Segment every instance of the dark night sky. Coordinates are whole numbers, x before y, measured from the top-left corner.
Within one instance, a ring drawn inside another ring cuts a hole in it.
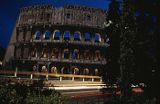
[[[109,0],[4,0],[0,2],[0,46],[6,48],[10,39],[12,32],[13,28],[15,24],[16,19],[19,13],[20,8],[26,6],[41,4],[51,4],[57,7],[64,6],[62,5],[68,4],[85,5],[85,6],[101,8],[106,10],[108,8]]]

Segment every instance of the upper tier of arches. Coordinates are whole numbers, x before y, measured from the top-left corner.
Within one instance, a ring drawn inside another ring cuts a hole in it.
[[[92,34],[89,32],[81,32],[79,31],[71,32],[68,30],[67,30],[63,32],[59,30],[55,30],[52,32],[51,32],[48,30],[47,30],[43,32],[42,32],[38,30],[36,31],[35,32],[33,36],[33,39],[36,40],[44,39],[45,40],[53,39],[54,40],[62,40],[60,39],[67,41],[73,40],[75,41],[79,41],[83,40],[87,42],[89,42],[93,41],[97,43],[101,43],[103,41],[104,43],[108,43],[109,41],[109,39],[106,35],[105,37],[100,34],[101,33],[96,33]]]

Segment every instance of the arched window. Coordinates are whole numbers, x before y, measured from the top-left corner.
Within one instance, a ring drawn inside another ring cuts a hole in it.
[[[99,33],[95,33],[95,42],[99,42],[97,43],[101,42],[101,35]]]
[[[60,31],[59,30],[55,30],[53,36],[54,41],[55,40],[59,40],[60,38]]]
[[[91,16],[89,14],[85,16],[85,20],[90,21],[91,20]]]
[[[37,66],[35,64],[32,68],[34,72],[37,72]]]
[[[84,36],[85,41],[90,41],[90,35],[87,31],[86,33],[85,31]]]
[[[99,75],[99,70],[97,68],[93,71],[96,71],[94,73],[95,75]]]
[[[51,73],[57,74],[57,67],[53,66],[51,69]]]
[[[37,57],[37,49],[35,49],[37,48],[33,49],[31,53],[31,57]]]
[[[62,67],[61,70],[61,74],[64,74],[64,67]]]
[[[16,48],[16,58],[21,58],[21,50],[22,52],[21,48]]]
[[[66,67],[62,67],[61,70],[61,74],[68,74],[68,68]]]
[[[70,54],[68,49],[64,49],[63,54],[63,58],[65,59],[69,59],[70,58]]]
[[[40,31],[36,31],[34,37],[36,39],[40,39],[40,35],[41,35]]]
[[[94,60],[95,58],[95,61],[100,61],[101,59],[101,54],[99,50],[96,50],[95,53],[94,57],[95,56]]]
[[[77,32],[74,32],[74,40],[79,41],[81,40],[81,34],[78,30]]]
[[[72,59],[79,59],[79,50],[78,49],[74,49],[73,53],[72,54]]]
[[[25,47],[23,51],[23,58],[28,58],[29,54],[29,48]]]
[[[89,69],[87,68],[86,67],[83,71],[83,75],[88,75],[89,73]]]
[[[78,75],[79,74],[79,70],[76,66],[74,69],[73,67],[73,74]]]
[[[89,50],[85,50],[84,53],[84,60],[89,60],[90,59],[90,55]]]
[[[48,68],[44,65],[45,66],[42,66],[41,72],[48,72],[47,69]]]
[[[24,32],[23,31],[19,31],[18,37],[18,41],[23,41],[24,40],[23,36],[24,38]]]
[[[65,31],[64,34],[63,38],[65,39],[63,40],[70,40],[70,32],[69,31]]]
[[[58,58],[58,49],[54,48],[55,49],[52,49],[51,57],[54,58]]]
[[[48,49],[46,48],[44,49],[43,49],[42,53],[42,57],[45,58],[49,57],[48,56]]]
[[[50,31],[45,31],[47,32],[44,32],[43,38],[45,39],[49,39],[50,37]]]
[[[71,15],[72,14],[69,13],[65,14],[65,17],[68,19],[72,18],[71,17]]]

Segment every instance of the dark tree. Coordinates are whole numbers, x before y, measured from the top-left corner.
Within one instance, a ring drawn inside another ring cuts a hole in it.
[[[134,48],[136,32],[135,24],[134,11],[134,4],[132,0],[123,0],[123,4],[121,20],[121,27],[120,44],[120,61],[121,79],[122,97],[123,98],[128,98],[123,101],[126,101],[131,95],[131,83],[133,79],[134,72],[135,66],[135,52]]]
[[[110,79],[116,78],[114,77],[118,75],[118,74],[117,70],[121,69],[123,94],[125,95],[129,94],[130,91],[128,91],[127,87],[129,88],[130,84],[132,81],[134,75],[134,82],[143,82],[148,85],[147,86],[148,90],[145,90],[145,93],[149,91],[151,96],[157,96],[159,91],[158,82],[158,77],[160,73],[159,68],[160,70],[160,50],[159,52],[160,46],[160,14],[158,10],[160,6],[160,1],[158,0],[132,0],[130,1],[124,0],[123,4],[122,13],[122,15],[119,11],[119,5],[116,0],[110,0],[111,2],[108,12],[107,17],[107,21],[111,20],[112,24],[106,29],[106,33],[108,33],[110,40],[110,50],[109,48],[110,53],[109,55],[111,60],[109,62],[109,74],[111,78]],[[118,66],[119,64],[117,60],[120,54],[120,66]],[[119,25],[121,29],[121,34],[119,30],[119,29]],[[120,16],[122,16],[121,20],[120,21]],[[119,40],[119,35],[121,35],[120,39]],[[120,43],[120,47],[118,46]]]
[[[117,2],[117,0],[110,0],[111,4],[110,2],[109,8],[107,14],[107,23],[111,22],[110,25],[111,26],[106,27],[106,32],[109,37],[110,40],[109,55],[110,60],[108,64],[109,65],[109,69],[108,74],[109,72],[109,78],[111,82],[115,82],[117,77],[120,75],[119,65],[120,49],[120,30],[119,26],[120,20],[120,2]]]
[[[120,2],[119,2],[116,0],[110,0],[111,4],[110,2],[109,7],[107,14],[109,14],[107,16],[107,20],[111,20],[114,24],[114,25],[120,22]]]
[[[153,85],[154,92],[154,96],[157,97],[157,102],[160,103],[160,93],[159,95],[160,90],[159,88],[160,88],[159,82],[156,82],[159,80],[160,70],[160,49],[159,51],[160,47],[160,40],[159,42],[160,38],[160,14],[157,10],[159,9],[160,5],[160,1],[158,0],[154,0],[153,7],[152,5],[153,9],[152,9],[153,11],[152,12],[155,16],[156,20],[155,21],[155,30],[154,34],[155,40],[154,38],[155,44],[155,55],[156,59],[155,57],[156,60],[155,71],[153,75],[154,75],[153,78],[154,81],[152,85]]]
[[[160,51],[159,50],[160,48],[158,44],[160,44],[159,42],[160,36],[159,27],[160,29],[160,22],[159,20],[160,16],[157,10],[159,10],[158,9],[160,5],[160,1],[158,0],[135,0],[135,9],[137,14],[136,15],[136,20],[138,31],[137,31],[138,33],[136,37],[136,67],[138,71],[136,72],[136,76],[137,80],[140,80],[147,84],[147,88],[145,92],[147,92],[147,95],[153,97],[157,96],[158,89],[158,85],[156,80],[158,80],[159,70],[160,66],[159,68]]]

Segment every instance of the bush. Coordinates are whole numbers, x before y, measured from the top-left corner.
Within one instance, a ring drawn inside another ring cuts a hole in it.
[[[70,102],[67,102],[67,98],[66,100],[65,97],[62,96],[59,92],[52,90],[38,88],[31,86],[29,86],[21,84],[7,84],[3,83],[3,85],[1,82],[0,87],[0,104],[23,104],[21,103],[28,104],[65,104]]]

